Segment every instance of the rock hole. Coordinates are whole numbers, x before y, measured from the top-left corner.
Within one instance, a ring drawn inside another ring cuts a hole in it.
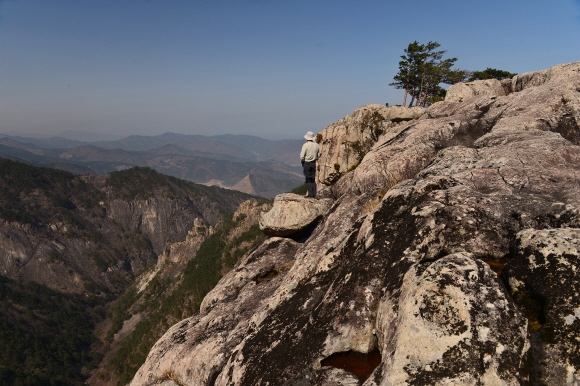
[[[368,353],[363,353],[352,351],[336,353],[328,357],[321,361],[321,366],[328,366],[342,369],[355,375],[360,381],[362,385],[370,376],[374,370],[381,362],[382,357],[379,350],[376,349]]]
[[[302,230],[289,236],[291,239],[299,243],[304,243],[307,241],[314,231],[319,222],[320,221],[315,221]]]
[[[259,284],[262,282],[272,278],[278,275],[280,273],[276,270],[271,270],[255,278],[254,281],[257,283],[255,284]]]
[[[493,260],[482,259],[482,261],[488,264],[491,268],[498,276],[502,276],[504,266],[506,265],[509,260],[508,258],[503,258],[499,261]]]
[[[214,371],[210,376],[208,380],[208,386],[215,386],[217,379],[220,373],[220,371]]]
[[[546,303],[544,298],[537,294],[530,292],[524,291],[516,296],[516,301],[521,307],[528,320],[528,328],[531,333],[539,331],[547,323],[545,313]]]

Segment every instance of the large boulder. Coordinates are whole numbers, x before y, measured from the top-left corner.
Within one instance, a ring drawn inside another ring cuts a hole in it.
[[[308,226],[321,219],[328,211],[334,200],[328,198],[322,199],[312,199],[291,193],[287,193],[276,196],[271,210],[262,214],[259,221],[260,228],[267,236],[278,236],[282,237],[291,235],[299,232],[307,228]]]
[[[445,97],[445,102],[461,102],[463,101],[479,95],[496,96],[506,96],[506,91],[499,80],[495,79],[488,79],[486,80],[482,80],[470,82],[453,84],[448,90]]]
[[[531,375],[533,383],[551,386],[580,384],[580,299],[578,295],[580,291],[580,229],[563,228],[542,230],[528,229],[517,234],[517,256],[507,264],[504,274],[508,280],[512,295],[522,307],[530,321],[530,329],[533,345],[530,361],[535,364]]]
[[[399,297],[386,297],[379,306],[378,321],[379,333],[383,354],[382,378],[394,385],[412,384],[423,385],[450,384],[457,385],[472,385],[476,384],[491,385],[510,384],[517,385],[524,356],[528,349],[527,333],[525,317],[505,291],[496,273],[485,263],[466,253],[458,253],[441,258],[433,263],[428,262],[414,266],[405,274]]]

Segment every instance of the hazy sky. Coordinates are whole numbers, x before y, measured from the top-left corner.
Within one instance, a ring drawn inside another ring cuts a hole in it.
[[[458,57],[457,67],[477,71],[491,67],[518,73],[543,69],[555,64],[580,60],[580,1],[576,0],[436,0],[398,1],[282,0],[0,0],[0,133],[29,132],[52,134],[68,130],[77,130],[120,135],[139,134],[153,135],[169,131],[190,134],[250,134],[272,139],[301,138],[306,130],[319,131],[362,105],[370,103],[402,103],[402,93],[388,85],[398,70],[399,57],[410,41],[438,41],[450,56]]]

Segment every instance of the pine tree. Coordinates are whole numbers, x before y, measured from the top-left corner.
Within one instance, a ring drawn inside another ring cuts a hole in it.
[[[426,44],[421,44],[414,40],[404,51],[406,55],[400,56],[403,60],[399,62],[399,72],[394,76],[394,82],[389,84],[399,89],[405,89],[403,104],[406,107],[407,96],[411,94],[411,100],[408,106],[426,106],[436,101],[444,99],[445,91],[439,84],[453,84],[464,80],[467,75],[467,71],[451,69],[458,58],[453,58],[443,59],[446,50],[437,50],[440,46],[440,43],[431,41]]]
[[[394,82],[389,84],[390,85],[398,89],[404,89],[405,91],[403,105],[406,105],[407,96],[410,91],[414,89],[419,81],[419,67],[425,59],[425,46],[415,41],[408,45],[408,47],[404,50],[405,54],[401,56],[401,60],[399,63],[399,72],[394,78]]]
[[[475,71],[470,74],[468,81],[482,80],[494,78],[500,80],[514,77],[514,76],[518,74],[508,72],[508,71],[491,68],[488,67],[485,71]]]

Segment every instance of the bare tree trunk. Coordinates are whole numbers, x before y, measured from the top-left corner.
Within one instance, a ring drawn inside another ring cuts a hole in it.
[[[419,91],[417,98],[417,102],[416,104],[417,106],[420,102],[422,98],[423,87],[425,75],[424,72],[422,75],[420,88]]]
[[[410,67],[408,67],[407,76],[407,83],[405,86],[405,93],[404,97],[403,106],[406,106],[406,101],[408,93],[409,88],[410,78],[411,71]]]
[[[422,99],[421,106],[425,107],[426,105],[426,100],[429,94],[430,89],[428,88],[426,88],[424,94],[423,98]]]

